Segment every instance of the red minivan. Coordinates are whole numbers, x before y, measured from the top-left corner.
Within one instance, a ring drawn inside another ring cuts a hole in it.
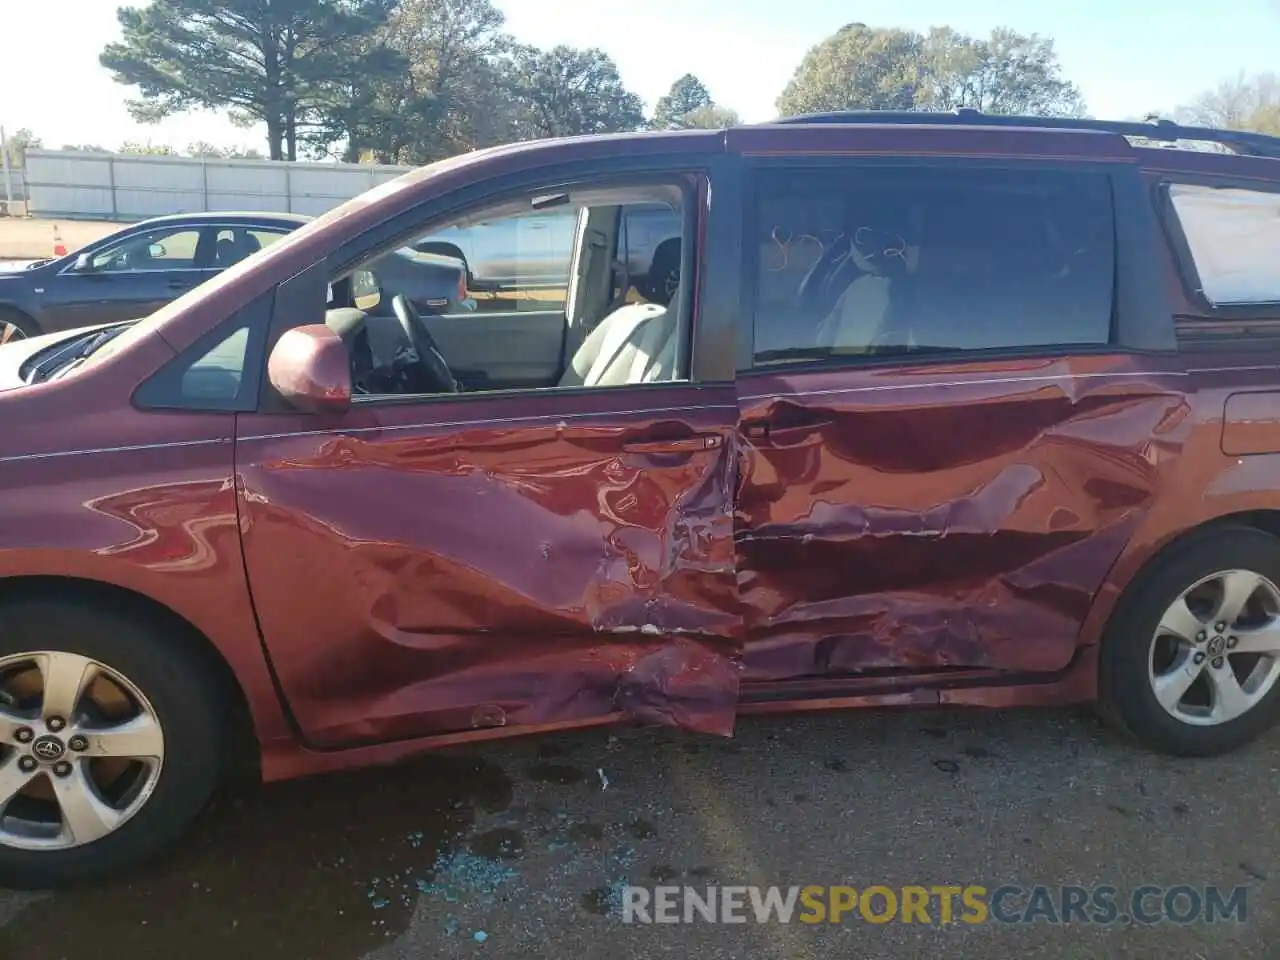
[[[1245,745],[1276,721],[1280,694],[1280,138],[1171,126],[959,115],[832,114],[735,129],[535,141],[476,152],[425,167],[345,204],[139,322],[39,337],[0,349],[0,885],[41,886],[121,870],[175,841],[232,765],[247,758],[267,780],[396,759],[433,746],[614,722],[659,723],[728,736],[739,714],[874,705],[1099,703],[1118,725],[1155,750],[1205,756]],[[473,312],[425,316],[379,285],[377,258],[417,237],[554,210],[571,212],[568,290],[495,300]],[[639,295],[618,239],[629,210],[667,207],[682,228]]]

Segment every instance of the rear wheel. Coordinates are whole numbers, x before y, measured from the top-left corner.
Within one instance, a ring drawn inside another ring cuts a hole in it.
[[[40,331],[31,319],[16,311],[0,308],[0,345],[38,335]]]
[[[176,839],[207,802],[221,770],[217,695],[202,660],[158,624],[118,611],[80,603],[34,599],[11,602],[0,609],[0,886],[15,888],[45,887],[104,876],[142,862]]]
[[[1175,755],[1202,756],[1226,753],[1251,741],[1280,720],[1280,540],[1253,528],[1232,526],[1215,529],[1193,537],[1159,560],[1122,605],[1107,628],[1101,653],[1100,694],[1106,713],[1146,746]]]

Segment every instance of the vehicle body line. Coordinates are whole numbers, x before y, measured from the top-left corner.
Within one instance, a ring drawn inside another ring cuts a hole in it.
[[[1088,373],[1073,373],[941,381],[913,381],[893,384],[871,385],[858,387],[800,391],[773,391],[761,394],[744,395],[740,398],[744,402],[789,397],[835,395],[923,389],[937,387],[970,387],[975,386],[1086,379],[1149,378],[1153,376],[1186,376],[1187,372],[1182,370],[1154,371],[1147,370]],[[1280,369],[1280,365],[1256,368],[1257,369]],[[1222,368],[1232,371],[1255,368]],[[824,374],[838,372],[833,370],[823,370]]]
[[[559,422],[618,416],[620,411],[600,411],[588,413],[566,414],[551,414],[523,417],[478,419],[474,420],[417,422],[410,424],[391,424],[379,426],[345,428],[338,426],[323,429],[266,434],[258,434],[240,437],[238,442],[263,441],[317,436],[361,434],[439,428],[493,426],[534,423],[541,421]],[[737,410],[736,406],[725,404],[706,404],[708,405],[647,408],[624,411],[628,415],[641,415],[711,410]]]
[[[160,443],[131,445],[116,447],[94,448],[0,456],[0,463],[31,461],[76,456],[139,452],[174,448],[193,447],[217,444],[229,444],[234,442],[226,437],[184,441],[171,441]]]

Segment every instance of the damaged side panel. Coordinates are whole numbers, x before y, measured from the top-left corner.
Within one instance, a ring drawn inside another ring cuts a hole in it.
[[[255,607],[287,700],[311,743],[328,746],[459,732],[485,727],[626,717],[728,735],[737,702],[741,642],[732,534],[735,405],[732,388],[682,387],[602,390],[592,397],[551,394],[519,398],[521,416],[512,418],[511,399],[355,408],[337,432],[299,432],[304,420],[265,416],[243,417],[237,444],[245,555]]]
[[[747,633],[744,683],[858,674],[868,671],[973,668],[1043,674],[1064,669],[1075,655],[1081,624],[1097,591],[1179,457],[1190,423],[1181,372],[1130,357],[1110,356],[748,376],[740,382],[744,438],[744,476],[738,520],[740,578]]]

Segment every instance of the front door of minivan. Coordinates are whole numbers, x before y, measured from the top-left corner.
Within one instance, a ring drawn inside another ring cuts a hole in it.
[[[1152,446],[1163,424],[1174,423],[1185,401],[1176,361],[1128,349],[1116,340],[1131,278],[1117,273],[1112,171],[1039,166],[815,160],[758,164],[749,178],[747,258],[754,291],[752,368],[738,378],[744,470],[738,514],[738,558],[747,636],[745,682],[963,669],[1044,675],[1067,667],[1076,652],[1079,629],[1094,596],[1151,501],[1160,468]]]
[[[595,386],[408,396],[370,396],[336,418],[264,411],[238,417],[237,458],[245,562],[257,616],[283,695],[310,743],[323,746],[632,718],[727,735],[736,713],[741,632],[736,599],[732,515],[736,405],[731,381],[711,382],[686,362],[676,362],[674,379],[628,378]],[[675,308],[677,331],[693,326],[694,288]],[[303,277],[281,287],[276,309],[296,311],[293,287],[308,281]]]

